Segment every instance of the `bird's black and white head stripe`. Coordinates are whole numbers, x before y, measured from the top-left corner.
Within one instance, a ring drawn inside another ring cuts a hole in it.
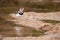
[[[24,8],[20,8],[18,12],[19,15],[23,15],[24,11]]]

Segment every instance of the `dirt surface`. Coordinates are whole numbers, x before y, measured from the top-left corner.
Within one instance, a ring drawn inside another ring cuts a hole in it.
[[[49,23],[45,23],[39,20],[44,19],[55,20],[60,21],[60,12],[56,12],[46,13],[42,13],[30,12],[26,12],[21,16],[16,16],[16,14],[15,13],[11,13],[9,16],[13,18],[16,18],[14,19],[6,19],[7,21],[11,21],[18,25],[24,25],[25,27],[28,26],[26,27],[31,27],[37,30],[41,30],[41,29],[46,31],[45,34],[47,34],[42,36],[36,37],[29,37],[31,36],[23,37],[3,37],[2,36],[3,40],[60,40],[60,35],[59,37],[60,33],[60,23],[58,23],[54,25]]]
[[[56,35],[58,34],[55,34],[51,35],[46,35],[38,37],[6,37],[2,39],[4,40],[60,40],[60,36]]]
[[[52,25],[49,23],[44,23],[41,21],[40,20],[44,19],[55,20],[60,21],[60,14],[59,16],[60,12],[56,12],[46,13],[42,13],[30,12],[26,12],[21,16],[17,16],[14,14],[10,14],[10,16],[14,17],[12,18],[17,18],[15,20],[11,20],[11,21],[15,21],[16,24],[19,24],[32,27],[37,28],[39,28],[47,24],[48,25]]]

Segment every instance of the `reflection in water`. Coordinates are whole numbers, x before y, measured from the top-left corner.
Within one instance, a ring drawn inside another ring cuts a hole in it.
[[[23,31],[22,33],[23,29],[22,27],[15,26],[17,27],[14,27],[16,31],[16,34],[19,36],[23,36]]]

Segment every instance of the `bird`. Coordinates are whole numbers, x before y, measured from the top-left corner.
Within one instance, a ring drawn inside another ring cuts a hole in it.
[[[20,8],[18,12],[17,11],[16,16],[22,16],[24,13],[24,8]]]

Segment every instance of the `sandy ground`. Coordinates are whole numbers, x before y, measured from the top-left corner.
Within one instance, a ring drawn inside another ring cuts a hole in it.
[[[46,19],[55,20],[56,20],[60,21],[60,12],[56,12],[46,13],[42,13],[30,12],[26,12],[21,16],[16,16],[16,14],[12,13],[14,14],[10,14],[11,17],[12,15],[12,17],[17,19],[11,20],[9,21],[15,21],[16,25],[17,24],[28,26],[32,27],[37,29],[42,27],[47,24],[48,25],[52,25],[48,23],[44,23],[38,20]]]
[[[60,12],[54,12],[46,13],[42,13],[30,12],[26,12],[21,16],[20,17],[21,18],[22,16],[23,19],[27,19],[32,20],[30,19],[34,20],[41,19],[46,19],[55,20],[59,20],[60,22]],[[15,13],[14,15],[13,13],[12,17],[17,18],[19,18],[19,17],[16,17]]]
[[[48,30],[46,29],[50,30],[48,32],[48,34],[56,32],[56,29],[60,28],[60,26],[59,28],[60,24],[53,25],[49,23],[43,23],[42,21],[38,21],[44,19],[56,20],[60,21],[60,12],[54,12],[46,13],[42,13],[30,12],[26,12],[21,16],[16,16],[16,14],[11,14],[9,15],[13,17],[17,19],[15,20],[14,20],[16,24],[22,25],[30,27],[37,29],[41,28],[42,26],[44,30],[45,29]],[[44,24],[45,25],[49,25],[51,26],[44,27]],[[60,29],[59,30],[60,32]],[[58,31],[58,33],[59,33],[59,32]]]
[[[10,16],[16,19],[11,20],[9,19],[6,20],[13,21],[17,24],[26,26],[35,28],[36,29],[40,28],[47,24],[47,25],[52,25],[48,23],[44,23],[38,20],[45,19],[56,20],[60,21],[60,12],[56,12],[46,13],[42,13],[30,12],[26,12],[21,16],[16,16],[14,13],[9,15]],[[49,35],[46,35],[38,37],[4,37],[3,40],[60,40],[60,35],[59,37],[60,34],[47,34]],[[50,27],[51,26],[48,27],[49,29],[48,33],[51,33],[51,31],[54,32],[52,31],[60,32],[60,23],[59,25],[57,24],[55,25],[57,29],[58,26],[59,30],[57,31],[55,29],[51,30]],[[54,28],[54,26],[51,27]],[[47,30],[44,28],[43,28],[43,29]]]
[[[50,33],[50,35],[46,35],[38,37],[6,37],[2,39],[4,40],[60,40],[60,35],[56,34],[51,35]]]

